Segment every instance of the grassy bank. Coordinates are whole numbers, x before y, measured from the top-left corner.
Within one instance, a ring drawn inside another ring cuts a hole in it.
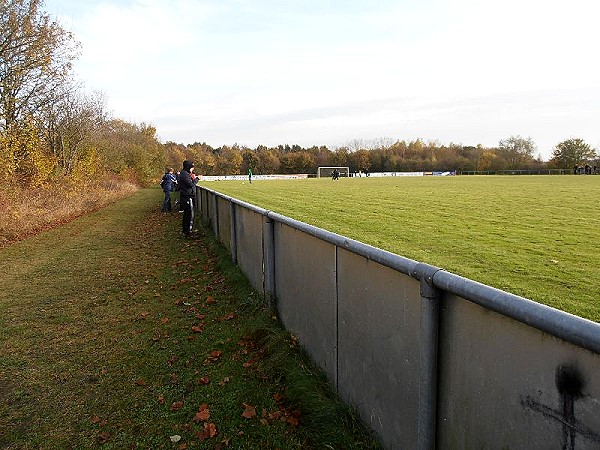
[[[595,321],[600,321],[600,308],[597,303],[600,286],[600,254],[597,250],[600,212],[596,205],[600,190],[600,176],[482,176],[484,177],[354,178],[333,182],[330,178],[286,181],[254,181],[252,185],[243,182],[229,181],[204,183],[207,187],[337,233],[449,271]]]
[[[49,184],[42,187],[32,188],[26,188],[7,185],[0,187],[0,243],[0,247],[61,225],[90,212],[94,211],[129,195],[136,191],[137,187],[130,183],[120,180],[108,178],[94,184],[90,181],[88,186],[75,186],[67,183],[57,184]]]
[[[151,188],[62,226],[0,249],[4,267],[0,279],[0,448],[10,449],[125,448],[206,449],[229,448],[379,448],[343,405],[330,392],[321,373],[310,364],[293,338],[283,331],[221,249],[208,235],[189,241],[179,238],[180,216],[160,214],[161,191]]]

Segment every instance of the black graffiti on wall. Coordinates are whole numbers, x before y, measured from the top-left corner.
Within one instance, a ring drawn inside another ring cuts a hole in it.
[[[584,396],[583,391],[585,385],[583,377],[579,371],[572,365],[563,365],[557,367],[555,376],[556,386],[559,396],[559,408],[552,408],[537,401],[530,396],[521,397],[521,403],[524,407],[536,412],[540,413],[544,416],[556,422],[562,426],[563,443],[562,450],[576,450],[577,439],[600,444],[600,435],[578,420],[575,414],[575,403]]]

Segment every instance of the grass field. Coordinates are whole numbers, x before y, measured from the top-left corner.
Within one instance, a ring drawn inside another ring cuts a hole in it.
[[[28,449],[265,449],[330,448],[375,449],[380,447],[327,386],[324,374],[313,366],[292,337],[286,333],[214,238],[200,234],[199,239],[187,240],[180,237],[181,215],[159,213],[163,193],[158,189],[142,189],[135,195],[64,225],[1,248],[2,270],[0,274],[0,449]]]
[[[248,202],[412,259],[428,263],[469,278],[595,321],[600,322],[600,257],[598,233],[600,226],[600,176],[474,176],[468,177],[370,178],[349,178],[334,182],[330,179],[254,181],[252,185],[238,181],[206,182],[207,187]]]

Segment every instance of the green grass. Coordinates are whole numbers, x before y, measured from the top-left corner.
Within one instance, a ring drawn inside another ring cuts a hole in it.
[[[425,262],[466,277],[592,320],[600,322],[600,308],[597,303],[600,290],[600,255],[598,237],[600,226],[600,176],[483,176],[478,177],[362,178],[342,179],[336,182],[329,179],[254,181],[252,185],[236,181],[206,182],[207,187],[265,208],[418,261]]]
[[[3,269],[0,278],[0,449],[79,449],[98,448],[207,449],[380,448],[347,408],[331,392],[322,374],[281,327],[217,242],[201,231],[199,240],[183,240],[179,235],[181,215],[159,213],[162,193],[152,188],[61,227],[0,249]],[[207,404],[210,416],[197,422],[193,419],[201,404]],[[256,416],[242,417],[246,404],[255,408]],[[201,435],[211,423],[217,432],[213,437]],[[181,436],[180,442],[172,443],[171,436]]]

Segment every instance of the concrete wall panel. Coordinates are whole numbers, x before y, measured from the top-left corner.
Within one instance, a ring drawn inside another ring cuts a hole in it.
[[[300,343],[327,374],[334,384],[336,377],[337,340],[336,335],[336,311],[335,246],[285,225],[276,222],[274,229],[275,243],[275,285],[278,313],[286,328],[299,338]]]
[[[251,286],[258,292],[262,294],[264,292],[263,285],[263,259],[262,230],[263,216],[248,209],[244,208],[236,208],[236,220],[237,262],[239,267],[243,271],[250,282]]]
[[[343,399],[357,408],[364,422],[374,430],[388,448],[409,449],[414,447],[417,436],[417,418],[420,362],[419,357],[420,299],[419,282],[411,277],[340,248],[338,254],[339,341],[338,346],[338,390]]]
[[[600,356],[519,322],[486,309],[459,297],[448,294],[443,302],[440,341],[438,407],[438,448],[449,449],[600,449]]]
[[[218,206],[218,238],[231,254],[231,202],[228,200],[218,196],[217,208]]]

